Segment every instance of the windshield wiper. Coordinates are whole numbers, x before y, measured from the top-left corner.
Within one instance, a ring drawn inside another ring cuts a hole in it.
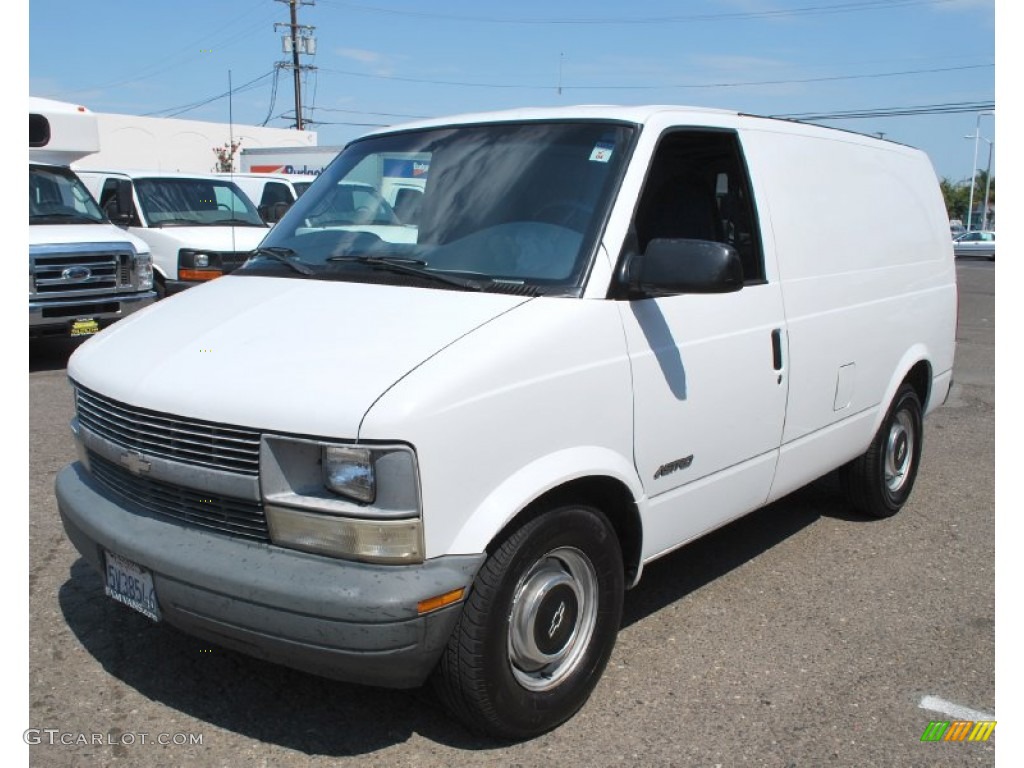
[[[104,223],[104,220],[100,219],[91,218],[83,214],[73,213],[49,213],[45,214],[39,214],[30,216],[30,221],[38,223],[45,221],[58,221],[62,223]]]
[[[466,290],[482,291],[486,284],[479,280],[461,278],[426,269],[427,262],[417,259],[398,257],[385,257],[364,255],[360,256],[339,256],[328,257],[326,261],[343,262],[353,262],[367,265],[399,273],[411,275],[462,288]]]
[[[202,226],[206,223],[198,220],[179,218],[171,218],[153,222],[152,226],[159,228],[166,226]]]
[[[262,227],[266,226],[262,222],[258,223],[247,219],[231,218],[229,219],[223,219],[207,222],[205,224],[210,226],[225,225],[241,225],[257,227]]]
[[[298,273],[305,275],[314,275],[315,271],[303,263],[292,258],[296,255],[295,251],[289,248],[283,247],[266,246],[257,248],[253,251],[253,255],[267,256],[281,263],[286,265]]]

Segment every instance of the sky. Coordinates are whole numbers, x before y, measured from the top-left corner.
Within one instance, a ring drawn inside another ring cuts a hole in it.
[[[502,5],[466,0],[317,0],[298,9],[298,23],[315,27],[316,53],[301,60],[317,69],[303,72],[303,112],[322,145],[340,145],[380,125],[471,111],[565,104],[680,104],[726,108],[763,115],[798,116],[902,110],[948,113],[818,120],[826,125],[874,134],[926,150],[939,176],[958,182],[970,178],[977,130],[977,168],[986,169],[995,118],[981,113],[995,102],[995,0],[664,0],[612,4],[604,0],[520,1]],[[94,111],[187,118],[282,127],[294,125],[293,71],[274,67],[291,56],[283,53],[280,24],[289,21],[288,4],[274,0],[185,0],[130,3],[119,0],[33,0],[29,6],[29,94],[81,103]]]

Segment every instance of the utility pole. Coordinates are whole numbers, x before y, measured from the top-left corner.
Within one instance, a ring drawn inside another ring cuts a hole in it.
[[[288,4],[290,13],[290,23],[275,23],[275,30],[281,27],[287,27],[290,33],[282,38],[283,52],[292,54],[291,62],[277,62],[276,67],[281,68],[289,68],[293,70],[296,122],[294,127],[298,130],[303,130],[301,84],[301,76],[302,70],[314,70],[314,66],[301,64],[299,54],[314,55],[316,51],[316,40],[311,34],[316,27],[298,24],[297,19],[298,5],[313,5],[314,0],[276,0]]]

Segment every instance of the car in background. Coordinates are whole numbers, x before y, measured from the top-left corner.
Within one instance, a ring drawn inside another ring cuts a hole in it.
[[[982,256],[994,261],[995,257],[995,231],[968,231],[953,240],[955,257],[970,256]]]

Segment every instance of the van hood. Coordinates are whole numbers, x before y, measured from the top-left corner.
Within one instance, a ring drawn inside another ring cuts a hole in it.
[[[134,228],[132,230],[156,247],[185,248],[201,249],[222,252],[246,252],[255,249],[270,230],[268,228],[251,226],[173,226],[166,227]]]
[[[118,401],[159,412],[270,431],[349,439],[356,438],[363,415],[388,388],[432,355],[494,318],[529,300],[518,296],[384,285],[229,275],[165,299],[116,323],[82,345],[71,358],[66,371],[74,382]]]
[[[149,252],[149,246],[143,241],[111,223],[99,222],[90,224],[29,224],[29,245],[60,245],[73,244],[77,245],[92,243],[116,244],[131,243],[138,253]]]

